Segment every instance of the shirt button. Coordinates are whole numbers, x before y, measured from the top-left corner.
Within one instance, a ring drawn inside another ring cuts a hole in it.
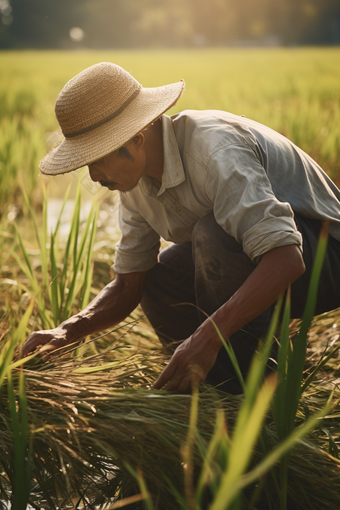
[[[181,208],[177,208],[177,212],[180,213],[182,212],[182,209]]]

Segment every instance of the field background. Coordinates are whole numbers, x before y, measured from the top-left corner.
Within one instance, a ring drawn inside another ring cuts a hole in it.
[[[23,188],[27,194],[32,207],[36,210],[40,225],[44,186],[48,191],[49,197],[58,200],[49,203],[49,225],[54,225],[67,187],[71,183],[70,197],[74,197],[77,181],[80,176],[83,200],[82,219],[86,219],[92,199],[95,195],[102,201],[94,255],[96,260],[106,261],[102,283],[93,285],[98,289],[109,280],[109,267],[112,262],[115,244],[120,236],[117,226],[117,196],[95,184],[89,179],[87,168],[69,174],[53,177],[39,175],[38,165],[41,158],[63,138],[54,115],[54,103],[59,92],[66,82],[83,69],[100,61],[110,61],[121,65],[146,87],[158,86],[185,79],[186,90],[182,98],[168,114],[185,109],[223,109],[261,122],[284,134],[313,157],[338,184],[340,183],[340,65],[340,48],[330,48],[216,49],[117,51],[10,51],[0,53],[0,213],[1,217],[0,258],[2,279],[17,279],[16,263],[8,266],[9,255],[14,248],[8,241],[14,234],[15,220],[28,249],[35,251],[38,247],[33,234],[33,226],[23,199]],[[63,221],[69,221],[74,203],[68,202]],[[2,303],[6,300],[8,286],[2,285]]]
[[[142,51],[86,51],[70,52],[52,51],[40,52],[28,51],[0,53],[0,208],[4,212],[5,204],[15,197],[20,202],[17,179],[24,183],[29,193],[33,193],[38,177],[38,162],[44,155],[60,138],[54,114],[54,102],[63,85],[76,74],[88,66],[101,61],[115,62],[125,68],[147,88],[186,79],[186,93],[170,113],[189,108],[196,109],[220,109],[248,117],[265,124],[282,133],[316,159],[337,183],[340,178],[340,48],[328,48],[254,49],[226,49]],[[54,193],[62,195],[67,177],[54,177]]]
[[[72,198],[80,175],[83,199],[86,203],[82,213],[85,219],[94,195],[103,200],[99,218],[95,256],[112,263],[114,248],[119,236],[117,225],[117,196],[93,185],[86,169],[61,176],[49,177],[39,175],[38,165],[41,158],[63,138],[54,115],[54,103],[59,92],[66,82],[83,69],[97,62],[108,61],[121,65],[146,87],[158,86],[184,79],[186,83],[186,92],[169,114],[185,109],[223,109],[261,122],[284,134],[313,157],[336,182],[340,184],[340,65],[340,48],[328,48],[216,49],[117,51],[10,51],[0,53],[0,187],[1,243],[6,243],[0,251],[1,272],[8,266],[9,238],[14,235],[14,220],[19,225],[19,229],[29,249],[37,249],[28,212],[23,199],[23,188],[33,208],[37,211],[39,224],[41,218],[43,187],[47,188],[50,198],[62,200],[69,183]],[[48,214],[51,226],[55,223],[61,202],[50,202]],[[66,217],[70,218],[73,202],[67,204]],[[1,277],[11,277],[10,271]],[[5,301],[6,291],[2,296]]]
[[[220,49],[155,51],[10,51],[0,53],[0,345],[17,336],[22,342],[31,331],[44,328],[44,315],[56,324],[51,281],[55,272],[54,289],[62,278],[65,265],[71,275],[57,300],[67,299],[73,275],[78,280],[89,275],[87,282],[88,297],[93,297],[111,278],[110,270],[118,237],[116,196],[92,185],[86,169],[57,177],[39,176],[38,161],[62,138],[53,112],[56,97],[66,81],[88,66],[104,60],[120,64],[145,86],[152,87],[185,79],[187,92],[169,114],[185,109],[223,109],[264,123],[282,133],[310,154],[339,185],[340,175],[340,48],[276,48],[272,49]],[[161,482],[160,472],[171,471],[172,462],[181,462],[179,452],[187,433],[189,397],[165,394],[161,413],[157,399],[150,399],[147,389],[168,360],[138,309],[119,328],[74,350],[70,360],[65,353],[55,362],[25,366],[30,429],[39,453],[35,458],[35,473],[51,474],[52,485],[45,485],[54,498],[56,490],[68,492],[69,479],[81,495],[84,487],[92,494],[91,482],[104,471],[86,471],[82,458],[88,463],[94,461],[86,456],[98,447],[97,438],[101,438],[108,449],[113,443],[121,457],[121,463],[112,455],[112,473],[119,465],[126,480],[133,477],[124,471],[126,458],[133,465],[141,457],[145,476],[158,488]],[[339,383],[340,314],[338,310],[315,319],[309,334],[305,376],[327,353],[329,359],[312,384],[303,394],[297,416],[297,423],[305,422],[309,415],[322,407],[335,387],[336,406],[309,438],[312,446],[300,445],[292,456],[289,484],[290,496],[304,509],[339,509],[339,478],[338,474],[340,434]],[[74,197],[79,179],[82,198],[79,231],[83,233],[93,197],[98,197],[101,203],[94,242],[92,262],[86,251],[81,271],[75,268],[74,257],[63,258],[67,237],[77,221],[70,222],[75,203]],[[47,208],[48,232],[53,228],[69,183],[71,191],[59,233],[53,240],[43,231],[44,188],[48,189],[50,200]],[[202,412],[199,423],[202,430],[212,428],[215,418],[216,396],[205,391],[200,401]],[[4,397],[0,404],[5,406],[1,431],[5,445],[11,445],[11,421]],[[236,415],[239,401],[226,398],[224,404],[228,418]],[[103,406],[94,419],[83,410],[91,401],[91,390],[97,406]],[[20,462],[10,482],[21,484],[26,472],[24,463]],[[78,426],[74,429],[74,407],[83,391],[84,408],[80,408]],[[161,471],[155,463],[153,455],[161,451],[167,455]],[[76,313],[83,302],[78,294],[67,312]],[[0,465],[6,466],[12,452],[1,448]],[[63,385],[66,377],[78,391],[66,395]],[[0,503],[11,498],[11,489],[3,491],[0,483]],[[77,455],[69,455],[69,444],[77,445]],[[128,442],[131,434],[137,437],[134,450]],[[150,447],[151,425],[156,438]],[[39,487],[33,491],[37,498],[41,496]],[[32,216],[32,208],[36,215],[36,230]],[[61,447],[66,463],[59,459]],[[272,508],[278,508],[275,493]],[[40,246],[36,239],[35,229],[40,235]],[[50,453],[54,447],[58,454],[54,458]],[[97,373],[94,363],[104,369]],[[88,422],[95,432],[89,435]],[[102,405],[96,398],[103,393]],[[183,476],[175,470],[170,475]],[[111,488],[110,497],[117,493]],[[150,458],[142,457],[151,451]],[[64,478],[64,464],[68,471]]]

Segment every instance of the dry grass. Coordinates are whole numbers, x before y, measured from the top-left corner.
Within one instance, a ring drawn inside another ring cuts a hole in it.
[[[157,508],[178,509],[178,504],[167,483],[167,478],[183,493],[183,471],[181,448],[187,438],[191,397],[151,391],[150,386],[167,361],[167,357],[147,325],[135,314],[125,325],[108,334],[73,351],[72,355],[66,352],[55,353],[49,361],[36,360],[24,368],[31,439],[33,443],[33,485],[31,498],[37,506],[66,508],[80,498],[86,504],[113,501],[120,487],[137,490],[136,483],[127,466],[141,469]],[[330,445],[336,445],[340,438],[340,404],[332,412],[308,438],[299,443],[292,451],[289,475],[289,497],[297,504],[297,508],[326,509],[338,509],[340,489],[339,462],[335,448],[329,453]],[[213,431],[217,408],[224,411],[228,428],[232,430],[241,398],[219,393],[208,386],[203,386],[200,395],[198,428],[204,441],[208,441]],[[333,359],[330,366],[321,371],[302,399],[298,416],[301,422],[310,414],[322,407],[333,390],[335,402],[340,398],[340,391],[330,376],[336,375],[337,365]],[[339,311],[317,318],[311,330],[306,368],[312,365],[324,354],[325,345],[339,345],[338,327],[333,327],[340,318]],[[1,401],[1,438],[0,461],[2,466],[8,466],[13,440],[6,400]],[[272,420],[269,414],[265,429],[269,444],[273,447],[277,440]],[[197,447],[194,453],[194,462],[197,470],[203,463]],[[1,497],[6,501],[6,478],[1,479]],[[253,461],[257,463],[264,454],[258,445]],[[316,341],[315,333],[320,327],[320,342]]]

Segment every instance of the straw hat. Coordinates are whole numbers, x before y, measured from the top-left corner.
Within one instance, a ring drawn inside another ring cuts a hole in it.
[[[39,167],[42,173],[52,175],[67,173],[97,160],[122,146],[141,131],[150,125],[166,111],[175,104],[183,92],[184,88],[184,81],[156,88],[145,88],[126,71],[119,66],[108,62],[102,62],[86,69],[74,77],[64,86],[57,99],[55,107],[56,116],[64,136],[64,140],[41,161]]]

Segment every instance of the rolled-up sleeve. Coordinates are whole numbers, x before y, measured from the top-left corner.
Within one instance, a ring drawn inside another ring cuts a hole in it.
[[[114,272],[122,274],[125,273],[148,271],[156,264],[160,246],[160,237],[144,219],[139,212],[134,209],[131,199],[126,194],[121,194],[119,221],[122,237],[116,249],[115,258],[113,268]]]
[[[257,263],[263,254],[274,248],[287,245],[297,245],[302,251],[302,238],[296,227],[294,220],[294,214],[289,203],[279,201],[274,194],[265,170],[252,149],[245,145],[229,145],[215,152],[210,159],[208,167],[206,186],[206,192],[213,204],[214,213],[216,220],[224,230],[241,244],[244,251],[253,262]]]

